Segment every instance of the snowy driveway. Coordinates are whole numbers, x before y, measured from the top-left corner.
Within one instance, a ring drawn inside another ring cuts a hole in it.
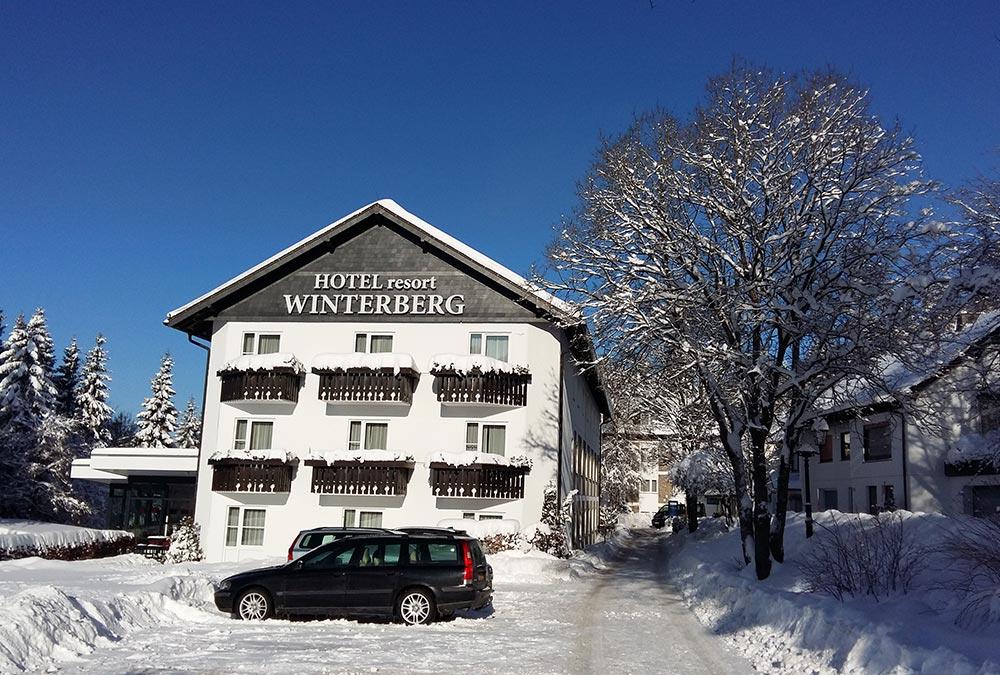
[[[640,531],[619,562],[604,570],[579,573],[562,561],[498,556],[494,562],[498,575],[493,614],[482,613],[424,627],[406,627],[385,623],[361,623],[343,620],[239,622],[217,612],[208,604],[203,573],[193,565],[190,585],[204,585],[195,596],[166,601],[151,622],[145,616],[121,622],[121,638],[110,634],[96,639],[94,652],[75,657],[56,652],[54,664],[64,672],[108,673],[187,672],[301,673],[420,672],[643,673],[750,673],[750,666],[704,629],[670,587],[661,582],[666,555],[661,536]],[[108,595],[124,589],[108,581]],[[76,605],[88,604],[73,597]],[[218,568],[210,576],[219,578]]]

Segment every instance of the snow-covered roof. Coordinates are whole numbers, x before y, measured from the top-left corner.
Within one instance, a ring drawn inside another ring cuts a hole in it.
[[[403,353],[329,353],[316,356],[312,363],[312,369],[334,371],[353,369],[393,369],[394,374],[398,375],[401,370],[407,369],[419,372],[411,355]]]
[[[426,236],[451,249],[475,264],[500,277],[527,295],[570,317],[579,317],[579,311],[572,305],[545,291],[503,265],[407,211],[392,199],[383,199],[367,205],[343,217],[301,240],[199,297],[167,313],[165,324],[172,325],[179,315],[228,291],[256,273],[284,260],[301,249],[346,225],[351,224],[367,212],[380,212],[394,217],[421,231]]]
[[[225,364],[219,371],[246,371],[263,370],[290,369],[297,374],[305,374],[305,368],[302,363],[298,361],[294,355],[289,353],[270,353],[272,354],[244,355]]]
[[[481,355],[455,354],[446,353],[436,355],[431,358],[429,370],[433,373],[439,371],[452,371],[460,375],[471,373],[502,373],[525,374],[529,372],[527,367],[509,363],[490,357]]]
[[[329,464],[337,461],[356,462],[414,462],[414,457],[411,453],[389,450],[379,450],[334,450],[330,451],[310,450],[303,459],[307,461],[324,461]]]
[[[454,466],[467,466],[479,464],[489,464],[501,466],[525,467],[529,468],[533,465],[531,458],[521,455],[509,457],[492,453],[472,452],[435,452],[429,456],[428,461],[432,463],[442,463]]]
[[[289,451],[280,449],[259,449],[255,450],[245,449],[240,450],[236,449],[223,449],[215,452],[210,455],[208,459],[209,463],[227,460],[233,460],[256,461],[260,462],[269,461],[277,461],[290,464],[298,462],[298,457],[293,453]]]

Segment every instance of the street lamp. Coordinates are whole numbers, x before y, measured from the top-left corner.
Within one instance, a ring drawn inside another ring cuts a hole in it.
[[[806,517],[805,522],[806,534],[806,538],[812,537],[814,532],[813,527],[811,491],[810,475],[809,470],[809,458],[818,453],[820,448],[825,444],[826,437],[830,427],[824,418],[819,417],[814,421],[813,430],[815,435],[816,443],[815,447],[807,447],[798,449],[799,455],[804,459],[805,498],[805,509]]]

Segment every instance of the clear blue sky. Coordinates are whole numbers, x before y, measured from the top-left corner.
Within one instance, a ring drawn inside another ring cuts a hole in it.
[[[202,2],[2,2],[0,12],[0,306],[9,316],[44,305],[60,349],[75,334],[88,346],[98,330],[109,336],[113,404],[135,412],[164,350],[176,355],[178,403],[202,390],[204,353],[161,324],[164,314],[336,218],[376,198],[387,197],[520,272],[541,259],[555,224],[574,207],[576,181],[586,172],[600,136],[623,130],[635,113],[660,105],[683,115],[700,99],[707,77],[725,70],[735,55],[785,71],[834,65],[870,86],[879,112],[900,119],[917,137],[929,175],[951,185],[995,166],[1000,137],[1000,2],[790,2],[778,4],[709,1],[507,2],[208,3]]]

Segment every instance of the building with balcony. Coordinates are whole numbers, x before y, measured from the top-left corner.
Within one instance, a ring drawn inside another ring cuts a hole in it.
[[[324,228],[167,315],[165,323],[205,349],[208,358],[202,445],[193,460],[197,475],[195,517],[202,527],[202,545],[210,561],[283,555],[298,530],[321,525],[395,526],[436,525],[446,521],[504,519],[525,527],[539,520],[545,486],[555,480],[560,498],[577,488],[571,535],[576,546],[596,539],[601,421],[611,413],[597,371],[576,365],[595,358],[586,329],[571,307],[502,266],[387,200],[369,205]]]

